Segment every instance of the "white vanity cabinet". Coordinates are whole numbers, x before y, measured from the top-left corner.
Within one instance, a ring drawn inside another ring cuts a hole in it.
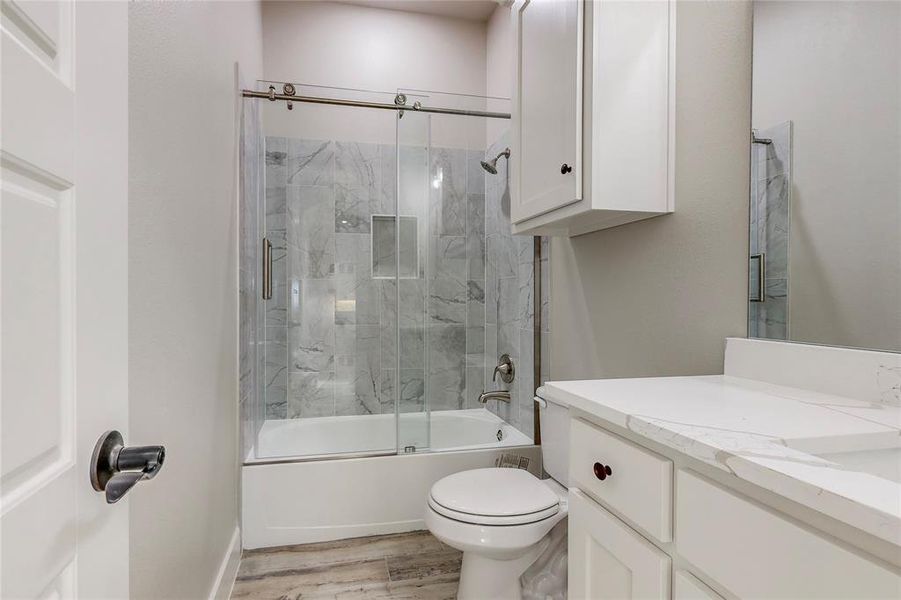
[[[675,3],[664,0],[633,2],[622,0],[517,0],[513,7],[515,63],[512,127],[511,184],[511,216],[515,233],[576,235],[673,212],[674,77]]]
[[[693,599],[744,598],[767,599],[841,598],[852,599],[901,598],[901,575],[897,569],[822,531],[816,530],[693,470],[690,462],[675,451],[663,455],[642,446],[638,433],[627,439],[597,423],[573,415],[570,440],[569,597],[573,600],[606,598]]]
[[[569,497],[568,552],[568,587],[569,599],[614,599],[639,598],[663,600],[669,599],[671,559],[636,532],[578,490],[574,490]]]

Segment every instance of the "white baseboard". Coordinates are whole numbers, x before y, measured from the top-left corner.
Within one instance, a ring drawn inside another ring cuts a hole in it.
[[[238,571],[241,555],[241,533],[240,528],[236,526],[229,544],[223,557],[220,566],[209,595],[209,600],[228,600],[232,591]]]

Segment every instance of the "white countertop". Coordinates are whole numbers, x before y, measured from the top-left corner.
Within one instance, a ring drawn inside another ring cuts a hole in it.
[[[901,547],[901,432],[901,407],[887,403],[864,401],[730,376],[680,377],[547,382],[542,393],[574,408],[647,438]]]

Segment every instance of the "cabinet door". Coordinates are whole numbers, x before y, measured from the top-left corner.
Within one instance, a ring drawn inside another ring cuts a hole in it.
[[[669,599],[670,575],[670,558],[614,516],[588,498],[578,490],[571,489],[569,499],[569,522],[568,526],[569,542],[568,574],[569,596],[573,600],[606,598],[629,599]]]
[[[673,596],[674,600],[722,600],[720,596],[688,572],[680,570],[675,573],[674,580],[674,591]]]
[[[512,128],[513,136],[511,185],[512,189],[511,216],[514,223],[581,200],[582,162],[582,61],[584,0],[518,0],[513,9],[515,50],[515,77]]]

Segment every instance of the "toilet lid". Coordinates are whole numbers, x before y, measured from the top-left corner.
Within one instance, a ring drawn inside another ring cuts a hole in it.
[[[466,522],[486,524],[517,524],[533,522],[556,514],[559,509],[559,496],[534,476],[524,470],[509,468],[485,468],[460,472],[446,477],[435,483],[431,490],[429,503],[435,511],[449,517]]]

